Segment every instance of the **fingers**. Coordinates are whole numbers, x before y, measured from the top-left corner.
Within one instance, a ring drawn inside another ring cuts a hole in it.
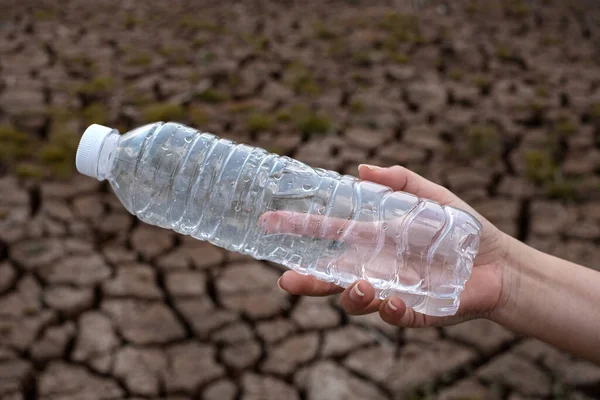
[[[387,186],[396,191],[402,191],[410,193],[421,198],[433,200],[440,203],[447,204],[456,200],[455,196],[444,187],[426,179],[412,171],[400,166],[394,166],[385,168],[363,164],[359,166],[359,175],[361,179],[375,182]]]
[[[368,314],[377,311],[380,305],[381,301],[375,298],[375,290],[369,282],[362,280],[360,280],[348,287],[342,294],[340,298],[340,303],[343,309],[348,313],[354,315],[359,315]]]
[[[392,325],[400,327],[411,327],[414,320],[414,311],[406,306],[406,304],[398,296],[392,296],[381,302],[379,309],[380,317],[386,322]]]
[[[326,296],[339,293],[344,289],[332,283],[323,282],[317,279],[312,276],[300,274],[294,271],[286,271],[280,278],[277,283],[279,288],[293,295],[318,296]]]
[[[421,328],[453,324],[465,319],[459,315],[448,317],[438,317],[421,314],[406,306],[405,302],[399,296],[392,296],[382,301],[375,297],[375,290],[369,282],[362,280],[356,282],[345,289],[332,283],[322,282],[311,276],[300,274],[294,271],[286,271],[277,283],[279,288],[293,295],[324,296],[336,294],[341,292],[340,303],[345,312],[352,315],[361,315],[373,313],[378,311],[381,318],[387,323],[398,327],[409,328]]]
[[[466,319],[460,312],[456,315],[443,317],[426,315],[415,311],[411,308],[407,307],[401,298],[397,296],[392,296],[381,302],[379,309],[380,317],[389,324],[404,328],[418,328],[444,326],[456,324]]]
[[[339,240],[350,223],[350,221],[326,216],[280,210],[281,211],[269,211],[262,215],[259,223],[266,232],[270,234],[291,234],[315,237],[333,240]]]
[[[342,240],[360,246],[365,242],[371,243],[373,237],[386,221],[355,221],[331,217],[324,215],[318,215],[280,210],[281,211],[269,211],[263,214],[259,220],[259,224],[264,230],[266,234],[281,234],[294,235],[339,241]]]

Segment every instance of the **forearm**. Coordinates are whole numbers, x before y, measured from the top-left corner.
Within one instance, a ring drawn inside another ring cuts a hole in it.
[[[573,263],[545,254],[515,240],[511,240],[507,266],[504,271],[504,291],[501,304],[492,316],[493,320],[514,331],[537,338],[576,355],[586,358],[596,363],[600,363],[600,273]]]

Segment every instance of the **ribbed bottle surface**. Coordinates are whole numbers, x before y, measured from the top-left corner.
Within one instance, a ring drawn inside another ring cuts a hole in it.
[[[114,190],[128,210],[147,223],[171,229],[230,250],[278,263],[295,270],[345,287],[358,279],[365,279],[372,283],[380,299],[396,293],[416,310],[431,315],[453,315],[458,307],[458,299],[471,272],[473,260],[478,250],[481,225],[470,213],[400,192],[394,192],[387,187],[330,171],[315,169],[292,159],[271,154],[264,150],[233,142],[174,123],[156,123],[139,128],[122,136],[114,154],[108,178]]]

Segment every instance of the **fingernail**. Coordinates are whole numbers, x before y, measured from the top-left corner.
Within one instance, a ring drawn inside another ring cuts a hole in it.
[[[361,164],[359,167],[359,169],[364,166],[365,167],[371,171],[377,171],[382,169],[382,168],[377,166],[366,164]]]
[[[387,303],[385,309],[386,313],[390,315],[394,315],[398,310],[398,307],[394,305],[392,300],[390,298]]]
[[[365,295],[366,294],[359,289],[360,282],[357,282],[352,289],[349,294],[349,296],[351,300],[356,302],[360,302]]]
[[[281,283],[282,277],[280,277],[277,281],[277,285],[280,290],[285,293],[287,293],[287,291],[286,290],[282,288]]]

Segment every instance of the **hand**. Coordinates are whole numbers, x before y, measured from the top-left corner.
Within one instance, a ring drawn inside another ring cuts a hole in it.
[[[488,317],[503,304],[504,269],[508,254],[508,237],[463,201],[447,189],[430,181],[407,169],[399,166],[389,168],[361,165],[359,169],[359,177],[364,180],[372,181],[389,187],[396,191],[404,191],[422,198],[433,200],[443,205],[450,205],[471,212],[483,225],[479,253],[475,259],[472,274],[460,298],[461,302],[457,315],[446,317],[436,317],[418,313],[410,308],[397,296],[392,296],[382,301],[376,298],[374,288],[366,281],[358,281],[344,289],[334,284],[320,281],[311,276],[299,274],[293,271],[286,271],[278,282],[280,288],[294,295],[323,296],[342,293],[340,303],[347,313],[357,315],[366,314],[378,311],[382,319],[390,324],[402,327],[427,327],[453,324],[473,318]]]

